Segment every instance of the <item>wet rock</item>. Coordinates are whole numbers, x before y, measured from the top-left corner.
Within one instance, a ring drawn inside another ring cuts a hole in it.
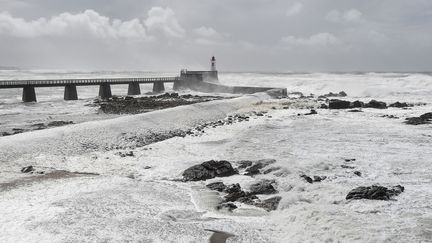
[[[245,160],[243,161],[236,162],[239,164],[238,168],[240,169],[244,169],[248,167],[252,166],[253,163],[254,162]]]
[[[299,177],[301,177],[307,182],[311,184],[315,182],[320,182],[326,179],[328,177],[324,176],[313,176],[313,180],[312,177],[306,175],[302,175]]]
[[[134,157],[134,155],[133,151],[130,151],[126,152],[118,152],[115,154],[123,158],[126,157]]]
[[[28,167],[23,167],[21,170],[22,173],[29,173],[35,171],[35,170],[33,166],[26,166]]]
[[[350,108],[351,102],[343,100],[333,99],[329,101],[329,109],[346,109]]]
[[[421,119],[428,120],[432,120],[432,112],[428,112],[430,113],[426,113],[420,116]]]
[[[313,179],[310,177],[306,175],[302,175],[299,177],[301,177],[307,182],[311,184],[313,183]]]
[[[362,176],[362,173],[359,171],[354,171],[354,174],[360,177]]]
[[[334,93],[330,92],[327,94],[322,95],[317,98],[321,98],[336,97],[345,97],[348,95],[343,91],[342,91],[338,93]]]
[[[328,177],[324,176],[313,176],[313,182],[320,182],[326,179]]]
[[[405,123],[411,125],[418,125],[431,124],[432,118],[432,112],[428,112],[430,113],[426,113],[418,117],[414,117],[406,118],[406,119]]]
[[[399,108],[403,108],[410,107],[410,105],[405,102],[402,103],[398,101],[398,102],[393,103],[388,106],[390,107]]]
[[[226,202],[233,202],[237,201],[241,198],[247,197],[247,193],[243,191],[238,191],[240,192],[236,192],[230,193],[228,194],[224,197]],[[244,201],[243,199],[242,201]]]
[[[198,165],[193,166],[187,169],[183,173],[183,177],[185,181],[196,181],[205,180],[217,177],[224,177],[233,175],[239,172],[233,168],[230,162],[226,161],[217,161],[211,160]]]
[[[233,184],[226,187],[224,191],[227,193],[238,193],[242,191],[241,186],[237,183],[238,184]]]
[[[254,204],[255,206],[266,209],[268,211],[272,211],[276,210],[282,198],[283,197],[278,196],[277,197],[273,197],[259,202]]]
[[[350,110],[347,111],[349,112],[355,113],[358,112],[364,112],[362,110],[354,109]]]
[[[320,107],[320,109],[328,109],[329,107],[329,106],[325,104],[321,104]]]
[[[246,171],[245,175],[252,176],[262,173],[261,172],[260,170],[266,167],[271,164],[275,163],[276,161],[277,160],[269,159],[263,159],[265,160],[261,160],[253,162],[253,165],[247,168],[246,167],[245,173]]]
[[[391,188],[390,189],[382,186],[372,185],[374,186],[364,187],[359,187],[354,189],[350,191],[346,197],[346,200],[352,199],[355,200],[361,199],[378,200],[388,200],[392,198],[393,197],[398,195],[404,191],[404,187],[399,185],[395,186]]]
[[[250,193],[253,194],[273,194],[277,193],[277,190],[275,189],[273,185],[276,182],[273,180],[263,180],[259,182],[251,185],[250,188]]]
[[[222,210],[225,209],[229,211],[230,212],[231,212],[239,207],[236,206],[236,205],[230,202],[226,202],[228,203],[222,203],[218,205],[216,209],[218,210]]]
[[[380,117],[384,118],[395,119],[399,119],[399,117],[392,115],[383,115]]]
[[[345,165],[341,165],[342,168],[349,169],[354,169],[357,167],[353,166]]]
[[[211,183],[207,185],[206,186],[206,187],[212,190],[216,190],[217,191],[222,192],[226,189],[226,185],[222,182],[213,182],[215,183]]]
[[[49,127],[56,127],[63,126],[71,124],[73,124],[73,122],[71,121],[54,121],[50,122],[46,125]]]
[[[372,100],[366,104],[365,105],[366,108],[385,109],[387,109],[387,104],[384,102],[373,100]]]
[[[365,103],[358,100],[353,102],[352,101],[351,107],[354,108],[362,108],[366,105],[363,104]]]
[[[319,113],[315,110],[313,108],[310,112],[305,114],[306,115],[314,115]]]
[[[273,167],[271,168],[270,168],[264,171],[263,174],[268,174],[281,169],[281,167]]]

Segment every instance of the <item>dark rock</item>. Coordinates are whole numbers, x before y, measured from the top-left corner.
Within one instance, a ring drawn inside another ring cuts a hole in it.
[[[51,122],[50,122],[46,125],[49,127],[55,127],[67,125],[72,124],[74,123],[71,121],[53,121]]]
[[[242,191],[238,192],[230,193],[229,194],[225,196],[225,201],[229,202],[233,202],[238,200],[240,198],[247,197],[247,196],[246,192]]]
[[[253,163],[254,162],[245,160],[243,161],[236,162],[239,164],[238,168],[240,169],[244,169],[248,167],[252,166]]]
[[[373,186],[367,187],[359,187],[354,189],[350,191],[346,197],[346,200],[352,199],[356,200],[359,199],[380,200],[388,200],[392,198],[390,197],[396,196],[403,192],[404,191],[404,187],[399,185],[391,188],[391,189],[382,186],[378,186],[374,185]]]
[[[238,184],[233,184],[226,187],[224,190],[226,193],[239,193],[243,190],[241,190],[241,186],[237,183]]]
[[[328,109],[329,108],[328,105],[324,104],[321,104],[320,107],[320,109]]]
[[[222,192],[226,189],[226,185],[222,182],[213,182],[215,183],[211,183],[207,185],[206,186],[206,187],[212,190],[216,190],[217,191]]]
[[[362,110],[354,109],[350,110],[347,111],[349,112],[353,112],[351,113],[360,112],[364,112]]]
[[[362,108],[366,105],[363,104],[365,103],[358,100],[353,102],[352,101],[351,107],[354,108]]]
[[[342,91],[338,93],[334,93],[330,92],[327,94],[325,94],[318,97],[320,98],[335,97],[345,97],[348,95],[343,91]]]
[[[328,177],[324,176],[313,176],[313,182],[320,182],[326,179]]]
[[[272,159],[268,160],[267,158],[267,160],[263,160],[255,161],[252,166],[248,167],[245,171],[246,171],[245,175],[251,176],[256,175],[261,173],[261,171],[260,170],[266,167],[271,164],[275,163],[277,161]]]
[[[282,198],[283,197],[278,196],[277,197],[273,197],[260,202],[254,204],[255,206],[263,208],[267,210],[268,211],[272,211],[276,210]]]
[[[313,115],[318,114],[316,110],[312,109],[310,112],[305,114],[306,115]]]
[[[410,107],[410,105],[405,102],[401,103],[402,102],[397,102],[390,104],[389,107],[399,108],[403,108]]]
[[[333,99],[329,101],[329,109],[346,109],[350,108],[351,102],[343,100]]]
[[[431,123],[430,119],[425,119],[421,117],[409,117],[411,118],[406,118],[405,124],[414,125],[422,125],[429,124]],[[426,117],[428,116],[423,116]]]
[[[354,171],[354,174],[360,177],[362,176],[362,173],[359,171]]]
[[[253,194],[273,194],[277,193],[277,191],[273,186],[273,184],[276,182],[273,180],[263,180],[259,182],[251,185],[250,188],[250,193]]]
[[[432,120],[432,112],[428,112],[430,113],[426,113],[420,116],[421,119],[428,120]]]
[[[233,168],[230,162],[226,161],[217,161],[211,160],[198,165],[193,166],[187,169],[183,173],[183,177],[185,181],[194,181],[205,180],[217,177],[224,177],[233,175],[239,172]]]
[[[134,155],[133,151],[128,151],[130,152],[126,152],[125,155],[130,157],[134,157]]]
[[[313,183],[313,179],[310,177],[306,175],[301,175],[300,177],[304,178],[306,182],[313,184],[311,183]]]
[[[35,171],[35,170],[33,166],[26,166],[28,167],[23,167],[21,170],[22,173],[29,173]]]
[[[368,108],[383,109],[387,109],[387,104],[384,102],[373,100],[372,99],[369,103],[365,104],[365,107]]]
[[[245,193],[244,196],[238,198],[237,201],[245,204],[253,205],[257,202],[259,201],[258,197],[254,195],[249,193]]]
[[[230,213],[231,212],[239,207],[236,206],[236,205],[230,202],[226,203],[222,203],[219,205],[218,205],[216,209],[219,210],[227,209]]]
[[[281,167],[273,167],[271,168],[270,168],[264,171],[263,174],[268,174],[281,169]]]
[[[342,168],[349,169],[355,169],[356,167],[355,166],[341,165]]]

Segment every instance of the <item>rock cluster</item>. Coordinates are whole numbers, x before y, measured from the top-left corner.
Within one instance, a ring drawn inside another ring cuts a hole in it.
[[[428,112],[430,113],[426,113],[418,117],[412,117],[406,118],[406,119],[405,123],[411,125],[418,125],[431,124],[432,120],[432,112]]]
[[[276,160],[272,159],[262,159],[264,160],[252,161],[246,160],[242,161],[238,161],[237,164],[239,164],[238,169],[244,169],[244,175],[252,176],[260,174],[267,172],[266,174],[271,173],[271,172],[279,169],[278,167],[269,168],[268,170],[262,171],[263,169],[276,162]]]
[[[183,105],[187,105],[196,103],[209,101],[213,100],[222,99],[222,97],[216,96],[202,96],[184,95],[180,95],[177,93],[167,93],[157,96],[153,96],[133,97],[129,96],[123,97],[113,96],[112,98],[100,100],[95,100],[93,105],[98,106],[102,112],[109,114],[135,114],[147,112],[155,110],[169,108]]]
[[[317,98],[322,99],[323,99],[331,97],[345,97],[348,95],[343,91],[342,91],[338,93],[334,93],[330,92],[327,94],[322,95]]]
[[[183,173],[183,181],[197,181],[211,179],[217,177],[224,177],[233,175],[238,173],[238,171],[232,167],[231,163],[227,161],[219,161],[211,160],[198,165],[193,166],[187,169]]]
[[[264,194],[274,194],[278,191],[273,187],[274,181],[268,180],[262,180],[250,186],[250,191],[244,191],[239,184],[234,184],[226,186],[221,182],[217,182],[206,185],[210,189],[225,193],[224,199],[217,208],[218,210],[225,208],[231,211],[238,207],[232,202],[237,202],[255,206],[258,207],[263,208],[268,211],[276,210],[279,203],[281,199],[279,196],[270,198],[265,200],[261,200],[255,195]]]
[[[343,109],[362,108],[371,108],[380,109],[384,109],[388,108],[386,103],[381,101],[371,100],[370,102],[366,103],[357,100],[357,101],[352,102],[344,100],[335,99],[331,99],[329,102],[329,109]]]
[[[364,187],[359,187],[354,189],[350,191],[346,197],[346,200],[352,199],[354,200],[359,199],[380,200],[389,200],[393,197],[398,195],[404,191],[404,187],[399,185],[389,188],[381,186],[373,185],[374,186]]]
[[[300,177],[302,178],[307,182],[311,184],[316,182],[320,182],[326,179],[328,177],[324,176],[313,176],[313,178],[309,176],[305,175],[301,175]]]

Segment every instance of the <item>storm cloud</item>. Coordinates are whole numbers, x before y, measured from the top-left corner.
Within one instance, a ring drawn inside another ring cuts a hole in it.
[[[153,0],[149,1],[129,0],[79,0],[75,1],[57,0],[0,0],[0,66],[15,66],[33,68],[92,69],[123,69],[176,71],[181,68],[207,68],[210,55],[217,55],[219,69],[227,71],[425,71],[431,70],[432,38],[432,2],[428,0],[383,0],[377,1],[335,0],[296,0],[210,0],[206,1],[192,0]]]

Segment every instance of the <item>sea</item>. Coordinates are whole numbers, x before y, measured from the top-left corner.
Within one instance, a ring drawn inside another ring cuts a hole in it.
[[[91,105],[98,93],[98,87],[78,87],[79,101],[63,101],[63,88],[36,88],[38,103],[21,103],[21,89],[0,89],[0,132],[30,126],[37,123],[59,120],[74,121],[74,125],[19,134],[0,138],[0,184],[28,178],[19,171],[22,167],[32,165],[39,168],[96,173],[100,176],[65,178],[27,183],[13,189],[0,192],[0,242],[207,242],[211,234],[206,229],[219,230],[235,234],[228,242],[432,242],[432,124],[410,125],[404,123],[406,118],[432,112],[432,73],[393,73],[363,72],[341,73],[269,73],[219,72],[220,83],[227,85],[275,87],[287,88],[290,98],[276,99],[263,94],[250,95],[219,101],[152,112],[144,114],[123,116],[101,114],[97,107]],[[259,195],[262,200],[275,196],[283,197],[276,211],[269,212],[252,206],[239,204],[233,212],[217,211],[215,207],[220,199],[220,195],[205,188],[206,183],[221,181],[228,185],[237,183],[246,190],[259,180],[272,180],[278,192],[274,195]],[[134,157],[118,157],[118,150],[106,149],[107,145],[117,144],[125,134],[139,136],[157,130],[192,128],[208,121],[223,120],[230,114],[251,114],[255,111],[265,112],[265,116],[253,117],[248,121],[208,128],[199,136],[176,137],[142,147],[133,148]],[[197,182],[181,182],[182,172],[189,167],[210,160],[227,160],[236,165],[235,161],[273,159],[275,172],[253,176],[238,175]],[[69,78],[174,76],[179,74],[167,72],[82,72],[35,70],[1,70],[0,80],[43,79]],[[413,106],[405,108],[372,109],[366,108],[357,113],[344,110],[317,109],[317,115],[307,115],[317,104],[313,97],[343,91],[348,95],[339,99],[369,101],[374,99],[388,103],[407,102]],[[356,187],[373,185],[391,186],[402,185],[405,191],[390,200],[345,200],[347,193]],[[116,85],[111,87],[114,95],[126,95],[127,85]],[[323,181],[310,184],[300,176],[326,176]],[[152,85],[141,85],[142,93],[151,92]],[[83,150],[84,144],[104,149]],[[167,92],[173,92],[171,85],[166,85]]]

